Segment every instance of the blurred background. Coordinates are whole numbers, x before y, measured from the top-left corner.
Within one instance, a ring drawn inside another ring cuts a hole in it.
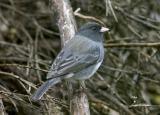
[[[94,77],[86,81],[88,93],[91,115],[133,115],[133,113],[136,115],[160,115],[160,48],[160,0],[82,0],[70,0],[74,11],[78,8],[81,8],[80,13],[86,16],[91,16],[103,21],[108,28],[110,28],[110,32],[105,34],[105,39],[104,43],[105,49],[105,59],[102,65]],[[54,12],[50,10],[49,1],[47,0],[0,0],[0,109],[1,115],[36,115],[34,114],[42,115],[69,115],[69,110],[68,95],[65,82],[60,83],[48,91],[47,94],[41,102],[31,102],[30,97],[35,90],[45,79],[47,71],[61,48],[60,41],[60,37],[57,25],[57,19]],[[78,27],[79,27],[90,20],[75,16]],[[134,45],[142,43],[145,45]],[[123,44],[128,44],[130,45],[123,46]],[[120,44],[116,46],[112,44]]]

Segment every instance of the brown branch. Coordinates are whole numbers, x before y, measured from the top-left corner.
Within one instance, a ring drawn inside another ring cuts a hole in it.
[[[74,95],[73,100],[72,98],[70,105],[71,103],[71,114],[74,115],[90,115],[89,104],[88,103],[88,99],[87,95],[83,92],[80,92],[76,95]]]
[[[64,46],[66,42],[74,36],[76,31],[77,31],[77,28],[76,23],[74,18],[72,9],[68,0],[51,0],[51,9],[54,11],[58,11],[56,12],[58,15],[58,25],[60,33],[61,38],[61,42],[62,46]]]
[[[77,30],[77,29],[73,13],[72,6],[71,8],[69,0],[51,0],[51,8],[53,11],[57,11],[56,13],[58,16],[58,25],[60,33],[61,38],[61,42],[62,46],[64,46],[66,42],[72,38]],[[72,96],[72,91],[70,90],[69,94],[70,102],[70,109],[71,115],[90,115],[90,113],[88,101],[87,95],[83,92],[81,92],[77,93]],[[67,89],[71,89],[69,85],[69,88]]]
[[[129,110],[127,106],[122,103],[113,96],[109,94],[108,94],[100,89],[98,90],[97,91],[97,92],[105,97],[111,101],[113,101],[111,102],[119,107],[119,108],[127,113],[127,115],[136,115],[131,111]]]
[[[87,19],[92,20],[98,22],[103,25],[105,26],[105,25],[102,21],[97,18],[90,16],[84,15],[80,13],[79,13],[81,9],[79,8],[74,11],[74,15],[84,19]]]
[[[153,42],[155,43],[108,43],[103,45],[108,48],[119,47],[160,47],[160,42],[155,42],[157,43]]]
[[[7,115],[5,111],[4,105],[3,102],[1,94],[0,97],[0,115]]]
[[[10,66],[16,67],[27,68],[40,71],[47,73],[50,71],[44,69],[32,67],[33,66],[29,66],[17,64],[0,64],[0,68],[2,66],[8,66],[12,67]]]
[[[133,15],[126,12],[126,11],[119,7],[115,7],[115,11],[116,10],[120,12],[125,16],[133,20],[146,26],[159,31],[160,29],[158,26],[152,24],[152,23],[142,20],[139,18]]]
[[[31,88],[37,89],[36,86],[32,83],[20,77],[19,76],[12,73],[1,71],[0,70],[0,74],[4,75],[15,78],[16,79],[22,82],[30,87],[33,87]]]

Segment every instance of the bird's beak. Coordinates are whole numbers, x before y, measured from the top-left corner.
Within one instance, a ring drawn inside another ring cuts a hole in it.
[[[109,29],[105,27],[101,27],[100,32],[104,32],[109,31]]]

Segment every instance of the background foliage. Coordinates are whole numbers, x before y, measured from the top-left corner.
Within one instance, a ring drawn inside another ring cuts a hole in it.
[[[149,1],[143,0],[96,0],[70,0],[74,11],[75,10],[80,7],[81,9],[80,13],[87,16],[92,16],[97,18],[104,22],[110,29],[109,33],[105,35],[105,40],[104,45],[106,48],[105,59],[101,67],[95,75],[96,76],[86,81],[91,113],[93,115],[127,115],[131,114],[140,115],[156,115],[160,114],[160,69],[160,52],[159,48],[160,34],[160,0],[154,0]],[[1,114],[12,115],[28,115],[33,114],[46,115],[51,114],[55,115],[67,114],[69,110],[68,107],[67,95],[68,96],[65,82],[58,84],[50,90],[41,102],[34,103],[30,101],[30,96],[36,88],[36,85],[40,85],[45,78],[47,70],[60,49],[60,38],[56,22],[57,21],[53,11],[50,10],[49,5],[49,1],[39,0],[34,1],[32,0],[1,0],[0,3],[0,94]],[[79,26],[89,21],[87,19],[76,17],[77,25]],[[151,44],[150,47],[144,46],[135,47],[134,43],[138,43]],[[131,44],[126,47],[113,46],[112,43],[121,44]],[[156,47],[152,47],[152,43],[156,43]],[[110,48],[106,46],[110,44]]]

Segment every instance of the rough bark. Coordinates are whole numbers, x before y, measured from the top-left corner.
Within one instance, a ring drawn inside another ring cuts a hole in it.
[[[75,20],[73,15],[73,11],[71,5],[70,7],[70,2],[67,0],[51,0],[51,9],[54,11],[56,11],[58,19],[58,26],[60,33],[61,38],[61,42],[62,46],[66,44],[65,43],[69,40],[74,36],[76,31],[77,31],[77,28]]]

